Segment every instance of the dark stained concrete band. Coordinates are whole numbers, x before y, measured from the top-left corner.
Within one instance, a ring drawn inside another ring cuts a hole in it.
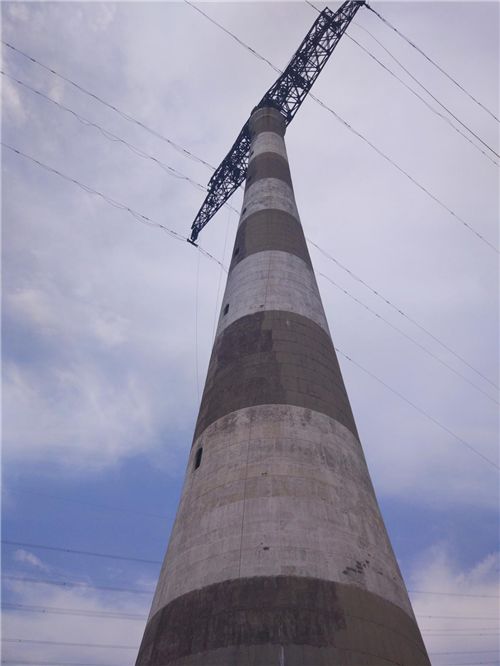
[[[266,152],[258,155],[249,161],[247,172],[245,191],[254,183],[258,180],[266,178],[274,178],[279,179],[286,183],[293,191],[293,187],[291,177],[288,161],[279,154],[272,152]]]
[[[283,404],[304,407],[327,415],[343,424],[357,437],[357,431],[336,355],[330,336],[324,329],[307,317],[287,311],[270,310],[255,313],[239,318],[220,333],[214,344],[194,437],[194,441],[209,425],[230,412],[257,405],[270,404]]]
[[[246,578],[224,581],[180,596],[155,614],[148,622],[135,666],[152,666],[216,664],[220,666],[265,666],[281,663],[267,658],[281,653],[286,666],[324,666],[332,664],[377,666],[391,664],[410,666],[430,666],[416,621],[394,604],[356,586],[302,577],[279,576]]]
[[[299,257],[312,269],[312,265],[301,224],[294,216],[284,211],[273,209],[266,209],[252,214],[245,218],[238,228],[229,273],[240,262],[245,258],[253,254],[263,251],[284,251]]]
[[[275,109],[269,108],[262,108],[253,112],[249,120],[250,135],[253,137],[262,132],[273,132],[278,134],[282,137],[284,136],[286,129],[286,125],[285,120],[281,113]]]

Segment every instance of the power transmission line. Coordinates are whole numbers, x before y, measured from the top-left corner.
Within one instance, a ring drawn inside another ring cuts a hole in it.
[[[419,615],[418,613],[417,617],[425,619],[448,619],[461,620],[465,619],[470,620],[495,620],[499,619],[499,615],[493,616],[452,616],[430,615]]]
[[[124,513],[128,515],[131,514],[164,520],[168,519],[167,515],[143,511],[139,511],[136,509],[127,507],[127,508],[112,507],[108,505],[86,501],[79,499],[55,496],[50,494],[42,493],[41,492],[23,488],[15,488],[13,489],[9,488],[8,492],[27,494],[45,498],[57,501],[69,502],[91,507],[92,508],[100,511],[104,511]],[[4,488],[1,490],[7,492]]]
[[[11,643],[32,644],[51,645],[71,647],[96,648],[130,650],[137,650],[137,646],[105,644],[82,643],[64,642],[60,641],[42,640],[15,638],[1,638],[2,642]]]
[[[6,666],[8,665],[11,666],[114,666],[108,663],[104,664],[93,662],[92,663],[86,662],[72,662],[42,661],[38,660],[34,661],[22,659],[23,660],[16,660],[7,659],[9,660],[2,659],[2,664]],[[116,666],[123,666],[123,662],[122,664]]]
[[[447,72],[410,39],[407,37],[398,29],[367,3],[364,5],[379,18],[384,23],[395,32],[443,74],[450,80],[463,92],[472,100],[485,111],[496,120],[500,122],[498,117],[478,100]]]
[[[404,313],[397,307],[396,310],[429,335],[451,353],[464,363],[471,369],[479,375],[484,379],[497,388],[499,387],[486,377],[467,362],[464,358],[460,356],[449,347],[442,342],[438,338],[428,331],[414,320]],[[344,270],[345,270],[361,282],[372,291],[379,296],[379,294],[374,290],[366,283],[361,280],[355,276],[352,272],[330,256],[320,247],[308,238],[308,241],[312,244],[330,259],[334,261]],[[190,5],[195,9],[205,16],[209,20],[223,30],[232,37],[239,43],[246,47],[253,53],[255,51],[242,42],[234,35],[228,31],[222,26],[212,19],[209,16],[193,5]],[[282,71],[275,67],[272,63],[265,58],[261,57],[258,53],[257,56],[264,60],[268,64],[275,69],[278,73]],[[203,250],[203,247],[198,249],[209,258],[216,259],[210,255]],[[45,97],[51,101],[56,102],[42,93],[33,89],[32,90]],[[24,56],[35,62],[39,62],[30,56],[21,52]],[[194,183],[198,186],[203,187],[203,186],[196,182],[189,179],[188,178],[188,182]],[[388,300],[383,297],[381,297],[385,302],[394,307]],[[194,154],[194,156],[197,160],[203,162],[203,160]],[[181,146],[180,147],[184,152],[189,153],[186,149]],[[221,262],[218,262],[221,267],[222,268],[227,271]],[[18,82],[24,85],[29,88],[26,83]],[[11,48],[18,51],[11,45],[7,45]],[[306,0],[313,8],[314,5]],[[51,71],[53,71],[44,65],[43,66]],[[72,110],[68,109],[71,113],[75,113]],[[232,206],[228,206],[233,210],[235,210]],[[78,87],[78,83],[74,85]]]
[[[499,599],[500,595],[482,594],[460,593],[443,591],[421,590],[408,589],[408,593],[414,594],[432,595],[471,598],[478,598]],[[80,554],[83,552],[71,549],[51,546],[7,540],[2,540],[1,543],[7,545],[50,550],[68,553],[73,553]],[[84,554],[94,555],[111,559],[121,559],[137,561],[137,558],[126,558],[122,556],[93,552],[89,553],[85,550]],[[65,584],[61,581],[48,581],[44,579],[34,579],[33,582],[44,582],[50,584]],[[127,592],[151,594],[152,591],[132,589],[126,589]],[[121,590],[125,591],[126,588],[108,588],[114,591]],[[3,578],[10,579],[17,579],[17,577],[7,575]],[[108,589],[107,587],[89,586],[98,589]],[[147,561],[154,564],[161,564],[161,561]],[[81,583],[74,583],[76,586]],[[74,584],[68,581],[70,585]],[[25,579],[30,581],[33,579]]]
[[[459,360],[494,387],[498,389],[498,385],[489,379],[482,373],[475,368],[465,359],[418,322],[405,312],[398,306],[393,303],[378,291],[372,287],[365,281],[344,265],[320,246],[308,237],[305,237],[307,241],[327,258],[348,274],[354,279],[360,283],[368,289],[375,295],[397,312],[424,332]]]
[[[348,129],[366,143],[422,191],[426,194],[436,203],[445,210],[458,222],[465,227],[480,240],[492,249],[499,255],[499,249],[481,234],[470,224],[457,214],[446,204],[437,197],[427,188],[418,181],[408,172],[385,153],[366,137],[345,120],[331,108],[310,92],[308,96],[313,99],[329,112]]]
[[[461,136],[496,166],[500,164],[452,123],[450,119],[432,106],[418,93],[412,88],[405,81],[389,68],[364,46],[346,32],[345,35],[371,58],[415,96],[432,112],[436,115],[441,118]],[[420,83],[410,74],[415,81],[434,99],[455,118],[457,117],[448,110]],[[478,138],[477,135],[460,121],[457,121],[462,125],[467,128],[469,132]],[[488,146],[486,146],[491,152],[498,156],[496,152]]]
[[[444,655],[452,655],[459,654],[457,655],[476,654],[489,654],[500,651],[497,649],[493,650],[484,650],[480,651],[476,650],[472,651],[448,652],[440,652],[428,653],[433,656]]]
[[[86,617],[94,617],[118,619],[133,620],[144,620],[146,616],[141,614],[115,612],[101,611],[92,611],[85,609],[78,609],[29,605],[10,603],[2,603],[2,608],[5,609],[24,612],[70,615]]]
[[[457,435],[432,416],[409,400],[398,391],[390,386],[371,372],[355,361],[341,350],[335,347],[336,351],[342,355],[345,358],[381,384],[419,412],[453,437],[474,453],[496,469],[500,470],[500,468],[495,462],[491,460],[462,438]]]
[[[164,231],[169,235],[179,241],[185,242],[185,238],[177,232],[143,214],[136,211],[130,207],[117,201],[97,190],[92,188],[52,167],[17,149],[2,141],[1,145],[22,157],[29,160],[38,166],[60,177],[65,180],[74,184],[87,193],[92,194],[101,198],[110,205],[116,208],[127,212],[138,221],[145,225],[158,228]],[[198,245],[197,249],[205,256],[219,265],[222,265],[220,261]]]
[[[13,51],[48,71],[52,74],[68,83],[83,93],[91,97],[117,113],[126,120],[139,126],[157,138],[165,142],[182,154],[202,164],[212,170],[216,170],[213,166],[190,151],[146,125],[146,124],[123,111],[114,105],[106,101],[101,97],[85,88],[71,79],[61,74],[52,68],[44,64],[34,57],[19,49],[5,40],[1,40],[4,45]]]
[[[428,189],[418,181],[408,172],[374,144],[366,137],[330,107],[316,96],[310,92],[308,96],[330,113],[350,131],[366,143],[382,157],[387,161],[436,203],[445,210],[458,222],[465,227],[479,239],[497,253],[500,253],[497,247],[476,230],[473,226],[461,217],[452,209],[443,202]],[[231,37],[252,54],[272,67],[275,72],[283,73],[280,69],[275,67],[270,61],[262,56],[233,33],[212,18],[198,7],[191,4],[188,0],[184,0],[184,2],[201,14]]]
[[[452,123],[449,118],[445,116],[433,107],[418,93],[412,88],[401,78],[381,61],[370,51],[349,34],[346,31],[345,36],[349,39],[368,55],[372,59],[376,62],[387,72],[398,81],[415,96],[432,112],[441,118],[455,130],[460,135],[486,157],[490,161],[498,167],[499,163],[481,148],[465,134]],[[367,30],[366,30],[398,64],[430,97],[471,134],[496,156],[500,158],[500,155],[480,138],[475,132],[458,118],[443,104],[415,77],[394,56]],[[321,13],[319,9],[309,0],[304,1],[317,12]],[[364,30],[363,26],[357,25]]]
[[[54,614],[62,614],[86,617],[93,617],[134,620],[143,620],[146,616],[142,614],[132,613],[126,613],[111,611],[101,611],[84,609],[33,605],[29,605],[12,603],[3,603],[1,607],[11,610],[16,610],[24,612],[30,612]],[[498,634],[497,627],[465,627],[461,629],[446,630],[424,629],[421,632],[431,635],[477,635],[481,632],[493,632],[490,636]],[[474,630],[469,633],[469,629]],[[421,618],[426,616],[417,616]],[[484,633],[480,635],[489,635]]]
[[[206,192],[207,187],[153,156],[127,141],[123,138],[104,128],[97,123],[86,118],[71,108],[61,103],[37,89],[1,70],[0,74],[6,77],[35,94],[74,116],[83,125],[97,129],[105,138],[114,143],[118,142],[123,144],[132,152],[138,156],[151,161],[161,168],[164,171],[170,175],[181,180],[185,180],[199,190]],[[236,209],[226,202],[224,205],[228,207],[233,211],[238,212]]]
[[[83,582],[71,581],[58,581],[50,579],[39,579],[21,576],[8,575],[4,575],[1,577],[5,580],[33,584],[38,584],[61,587],[69,589],[81,588],[86,591],[91,590],[98,590],[114,592],[122,592],[132,594],[152,595],[155,590],[150,590],[134,588],[128,588],[100,585],[94,585]]]
[[[2,576],[3,579],[13,581],[25,583],[46,585],[69,588],[76,588],[80,587],[86,590],[90,590],[94,589],[98,590],[116,592],[122,592],[132,594],[152,595],[155,590],[150,590],[134,588],[128,588],[89,584],[84,582],[72,581],[56,581],[51,579],[35,578],[7,574]],[[463,594],[434,591],[419,591],[410,589],[408,593],[415,594],[438,595],[461,597],[486,598],[491,598],[496,599],[500,598],[498,595]],[[452,616],[456,619],[496,619],[496,617],[481,618]],[[445,620],[444,616],[432,616],[439,617]]]
[[[0,70],[0,73],[27,89],[71,114],[85,125],[94,127],[100,131],[105,137],[114,142],[117,141],[122,143],[128,147],[131,151],[138,155],[154,162],[164,170],[171,175],[184,180],[201,190],[206,191],[206,187],[170,166],[162,162],[155,157],[148,154],[117,135],[105,129],[99,125],[82,116],[72,109],[62,104],[49,96],[8,74]],[[226,203],[231,210],[238,212],[235,208]],[[470,382],[468,382],[486,395],[484,392],[475,385]],[[463,377],[459,372],[459,376]],[[309,3],[314,8],[313,4]],[[444,362],[439,359],[441,363]]]
[[[336,283],[328,276],[320,272],[319,275],[325,279],[331,284],[366,310],[385,323],[394,330],[417,346],[430,356],[452,372],[458,376],[485,396],[490,400],[498,405],[500,405],[498,401],[483,390],[447,363],[434,354],[431,350],[421,344],[402,330],[393,324],[341,286]]]
[[[85,191],[103,198],[106,202],[115,207],[126,211],[139,221],[148,225],[160,228],[164,230],[178,240],[184,240],[182,236],[176,232],[144,215],[135,211],[129,207],[116,201],[96,190],[91,188],[51,167],[1,141],[1,144],[21,156],[30,160],[39,166],[57,175],[66,180],[75,184]],[[453,432],[415,405],[401,394],[388,386],[387,384],[373,375],[372,376],[416,409],[452,435],[459,441],[486,461],[498,469],[500,469],[495,463],[484,456],[467,442],[453,433]],[[199,247],[199,251],[206,256],[217,263],[222,266],[222,263],[206,251]],[[345,357],[362,369],[371,374],[354,361],[349,356]]]
[[[385,47],[372,33],[361,25],[357,24],[359,28],[360,28],[370,35],[401,68],[414,82],[418,85],[442,108],[487,148],[497,157],[500,157],[500,155],[477,135],[469,126],[464,123],[446,106],[426,87],[404,66],[398,58],[392,54],[390,50]],[[495,164],[499,164],[493,160]],[[369,51],[366,52],[372,55]],[[372,57],[376,59],[374,55]],[[381,63],[383,67],[386,67]]]
[[[462,357],[413,319],[411,318],[396,307],[395,309],[418,327],[429,335],[451,353],[484,379],[497,388],[499,387],[478,371]],[[232,37],[239,43],[263,60],[278,72],[282,72],[277,68],[268,60],[261,56],[229,31],[195,6],[188,3],[190,5],[218,27],[223,30]],[[326,256],[337,263],[341,268],[349,273],[356,279],[361,282],[374,293],[378,296],[382,298],[385,302],[394,307],[390,302],[379,294],[366,283],[356,276],[350,271],[327,253],[310,239],[307,240],[312,244]],[[45,65],[44,65],[31,56],[30,56],[8,43],[4,42],[8,47],[20,53],[20,54],[38,64],[58,76],[64,77]],[[80,89],[84,92],[93,96],[100,101],[103,101],[96,96],[82,88],[74,82],[68,79],[68,82]],[[204,161],[196,155],[192,154],[183,147],[179,146],[182,152],[193,155],[196,160],[204,163]],[[209,258],[216,259],[203,250],[203,248],[199,248],[202,253]],[[220,261],[218,263],[223,269],[227,271]],[[313,8],[312,3],[308,2]],[[115,108],[112,105],[111,108]]]
[[[60,552],[110,559],[136,562],[144,564],[152,564],[157,565],[161,564],[161,561],[152,560],[135,557],[128,557],[119,555],[89,551],[66,548],[61,547],[49,546],[41,544],[28,543],[2,539],[0,543],[10,546],[25,547]]]
[[[56,615],[77,615],[83,617],[107,617],[119,620],[144,620],[146,616],[135,613],[122,613],[106,611],[87,610],[82,608],[61,608],[53,606],[32,606],[24,604],[15,604],[3,603],[1,607],[10,610],[20,611],[26,613],[44,613]]]
[[[476,598],[481,598],[500,599],[500,595],[475,594],[463,593],[459,593],[440,591],[417,590],[413,590],[409,589],[408,592],[412,594],[434,595],[445,596],[459,597]]]

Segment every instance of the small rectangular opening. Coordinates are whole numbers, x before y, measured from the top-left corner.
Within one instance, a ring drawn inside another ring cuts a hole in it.
[[[225,308],[224,306],[223,314],[224,316],[227,315],[227,314],[229,310],[229,304],[226,304]]]
[[[194,470],[198,469],[200,466],[202,457],[203,449],[201,446],[196,452],[195,456],[194,465]]]
[[[239,247],[236,247],[234,251],[233,255],[235,258],[238,254],[239,252]]]

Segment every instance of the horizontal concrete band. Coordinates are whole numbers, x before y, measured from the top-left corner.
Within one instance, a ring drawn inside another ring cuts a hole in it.
[[[174,599],[188,592],[226,580],[259,576],[299,576],[357,585],[399,606],[411,616],[411,606],[379,511],[360,442],[346,427],[326,415],[301,407],[289,405],[258,405],[229,413],[208,426],[195,442],[189,457],[181,500],[152,605],[150,617]]]
[[[262,132],[253,138],[249,154],[250,161],[255,157],[263,153],[271,152],[279,155],[288,161],[286,149],[283,137],[273,132]]]
[[[279,662],[262,661],[263,654],[270,654],[270,646],[278,646],[286,666],[356,665],[403,664],[410,666],[431,666],[418,627],[413,618],[393,604],[356,586],[291,576],[245,578],[226,581],[193,591],[174,600],[154,615],[147,624],[136,666],[167,666],[173,663],[186,665],[215,663],[219,666],[266,665]],[[307,662],[307,647],[316,660]],[[210,652],[218,651],[216,661],[210,659]],[[262,650],[251,650],[251,646],[263,646]],[[248,656],[253,653],[255,660],[249,661]]]
[[[266,404],[288,404],[304,407],[325,414],[338,421],[357,436],[357,431],[331,338],[325,330],[309,318],[292,312],[277,310],[268,310],[241,317],[217,335],[212,353],[195,433],[194,440],[212,423],[226,414],[250,406]]]
[[[312,269],[312,265],[305,238],[300,222],[292,215],[284,211],[269,209],[254,213],[246,218],[239,227],[237,232],[231,264],[230,271],[239,263],[249,255],[268,250],[276,250],[290,253],[300,258]]]
[[[286,129],[285,119],[277,109],[266,107],[264,107],[253,111],[249,121],[250,133],[253,138],[262,132],[272,132],[278,134],[282,137],[284,136]]]
[[[294,254],[277,250],[265,250],[251,254],[234,266],[229,275],[223,298],[217,330],[217,336],[239,318],[257,312],[277,310],[295,313],[311,319],[329,333],[329,329],[313,270],[305,261]]]
[[[248,166],[245,189],[258,180],[266,178],[276,178],[282,180],[293,189],[288,161],[279,155],[273,152],[267,152],[256,156],[251,159]]]
[[[300,219],[294,196],[293,190],[289,184],[278,178],[264,178],[249,184],[245,191],[240,219],[240,224],[251,215],[258,211],[272,209],[281,210],[287,212],[293,216],[298,220]]]

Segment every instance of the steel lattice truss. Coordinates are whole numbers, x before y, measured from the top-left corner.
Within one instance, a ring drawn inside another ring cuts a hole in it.
[[[284,117],[287,125],[291,122],[303,101],[359,8],[364,4],[366,0],[348,0],[334,13],[326,7],[319,15],[284,71],[273,85],[265,94],[256,108],[270,106],[277,108]],[[208,184],[208,194],[193,223],[190,241],[194,244],[200,232],[213,216],[230,197],[246,178],[248,164],[250,144],[249,121],[247,120],[232,147],[212,176]]]

